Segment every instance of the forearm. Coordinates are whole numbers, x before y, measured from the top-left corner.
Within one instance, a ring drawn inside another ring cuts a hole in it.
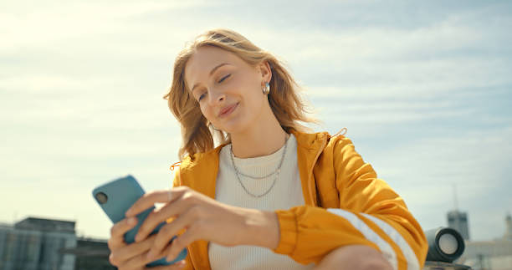
[[[279,240],[279,224],[276,212],[268,211],[264,211],[253,209],[243,209],[243,220],[245,228],[244,233],[240,242],[240,245],[252,245],[264,247],[268,248],[272,250],[278,246]]]
[[[349,246],[343,246],[334,250],[325,256],[316,267],[315,270],[331,269],[364,270],[392,270],[393,268],[380,252],[371,247],[358,245],[351,245]]]

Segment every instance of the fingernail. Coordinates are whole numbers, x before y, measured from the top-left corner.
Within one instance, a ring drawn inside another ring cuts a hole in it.
[[[174,264],[176,266],[180,268],[182,268],[186,265],[186,261],[184,260],[182,260]]]
[[[170,262],[174,260],[175,259],[173,255],[169,255],[166,259],[167,262]],[[177,265],[181,264],[178,262],[174,264],[179,264]]]
[[[133,217],[129,218],[128,217],[127,223],[130,225],[134,225],[136,223],[136,219]]]
[[[135,238],[136,243],[137,242],[140,242],[142,240],[142,236],[139,234],[137,234]]]
[[[154,257],[155,253],[152,249],[147,255],[147,259],[152,259]]]

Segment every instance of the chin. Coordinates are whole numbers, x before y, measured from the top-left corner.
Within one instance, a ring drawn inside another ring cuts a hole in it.
[[[232,121],[235,119],[233,119],[228,123],[224,124],[221,129],[225,132],[231,134],[243,133],[244,131],[248,129],[248,123],[244,123],[245,121],[236,121]]]
[[[239,111],[231,118],[222,123],[221,128],[224,132],[231,134],[229,135],[238,134],[242,134],[247,132],[251,130],[251,128],[258,125],[258,121],[262,121],[260,116],[262,112],[260,110],[260,114],[256,113],[245,113],[248,111],[242,110],[244,106],[239,106]]]

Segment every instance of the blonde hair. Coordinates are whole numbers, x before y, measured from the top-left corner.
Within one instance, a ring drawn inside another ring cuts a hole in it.
[[[279,60],[269,52],[261,49],[256,46],[243,36],[234,31],[226,29],[213,29],[200,34],[179,53],[174,61],[173,79],[169,91],[164,97],[168,102],[169,108],[181,125],[183,143],[179,151],[180,160],[188,154],[192,157],[195,153],[208,151],[214,148],[214,134],[218,135],[221,144],[230,142],[229,134],[210,128],[207,120],[202,114],[199,104],[192,96],[185,81],[184,72],[187,62],[198,48],[205,46],[213,46],[235,54],[251,66],[255,67],[266,60],[270,64],[272,75],[270,86],[271,91],[268,96],[270,107],[283,129],[288,133],[293,129],[300,131],[310,130],[298,122],[311,123],[316,123],[317,119],[307,116],[306,104],[300,97],[298,92],[301,88]]]

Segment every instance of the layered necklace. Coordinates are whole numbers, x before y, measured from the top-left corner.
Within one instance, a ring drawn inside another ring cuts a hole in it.
[[[230,148],[230,153],[232,164],[235,170],[235,173],[239,182],[246,193],[255,198],[259,198],[264,196],[270,192],[274,186],[279,176],[283,162],[284,162],[284,158],[286,154],[288,137],[285,140],[284,149],[279,165],[276,170],[267,175],[260,177],[251,176],[246,174],[241,173],[240,171],[235,164],[234,159],[234,155],[232,149],[232,144]],[[263,193],[261,194],[254,194],[249,191],[245,186],[241,180],[241,176],[256,180],[259,180],[267,178],[273,176],[274,174],[275,176],[271,185],[269,189]]]

